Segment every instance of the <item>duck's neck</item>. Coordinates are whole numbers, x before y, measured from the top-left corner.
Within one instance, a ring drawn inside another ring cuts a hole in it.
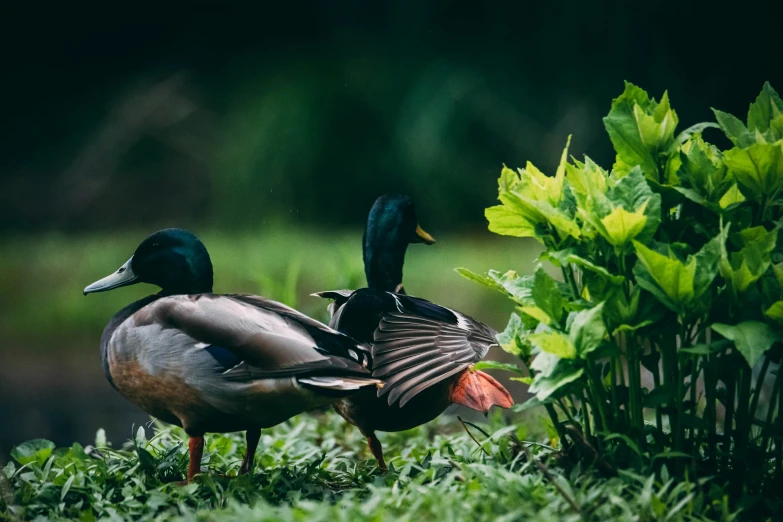
[[[408,243],[396,241],[382,242],[365,233],[363,240],[363,258],[368,287],[374,289],[393,292],[402,281],[404,259]]]
[[[159,295],[167,296],[172,295],[211,293],[213,286],[213,270],[209,258],[183,258],[179,259],[177,263],[172,263],[170,267],[166,271],[164,280],[157,284],[162,287]]]

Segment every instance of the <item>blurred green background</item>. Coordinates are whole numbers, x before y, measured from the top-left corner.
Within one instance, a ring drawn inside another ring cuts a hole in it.
[[[377,196],[388,191],[407,193],[416,201],[421,224],[439,240],[435,247],[411,246],[405,270],[407,291],[459,309],[502,329],[510,309],[501,297],[459,278],[452,268],[533,270],[537,244],[488,234],[482,210],[493,203],[500,165],[521,166],[528,160],[552,173],[568,135],[573,134],[572,155],[587,153],[607,168],[614,156],[600,120],[627,78],[658,97],[667,88],[683,127],[712,118],[711,106],[742,116],[765,80],[783,89],[783,77],[771,51],[779,46],[777,31],[758,29],[779,18],[779,6],[745,4],[741,13],[695,3],[439,1],[314,1],[293,3],[192,2],[186,3],[117,2],[111,4],[43,6],[18,3],[6,9],[0,156],[0,456],[21,440],[40,436],[62,443],[91,440],[97,428],[106,426],[110,440],[123,441],[146,417],[113,391],[103,377],[97,354],[101,330],[116,309],[153,289],[136,287],[85,298],[81,288],[117,268],[147,234],[166,225],[189,228],[202,237],[214,257],[217,291],[258,292],[284,301],[325,320],[324,302],[306,296],[319,289],[362,286],[360,238],[369,207]]]

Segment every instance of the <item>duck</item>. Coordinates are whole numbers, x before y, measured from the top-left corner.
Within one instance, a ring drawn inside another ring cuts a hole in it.
[[[373,377],[383,380],[383,388],[361,390],[352,396],[342,398],[332,406],[346,421],[357,427],[366,439],[380,470],[387,472],[383,449],[376,432],[395,432],[407,430],[435,419],[454,403],[485,413],[494,405],[508,409],[515,403],[508,391],[490,375],[472,368],[485,357],[491,347],[497,345],[496,332],[485,324],[462,313],[407,294],[402,284],[403,264],[408,245],[415,243],[435,244],[434,238],[419,225],[413,202],[408,196],[387,194],[379,197],[371,207],[362,241],[364,267],[368,286],[358,290],[337,290],[317,292],[313,296],[329,299],[330,326],[370,348],[369,366]]]
[[[148,283],[159,287],[160,291],[129,304],[112,317],[103,332],[100,342],[101,365],[109,382],[121,395],[153,417],[183,428],[189,438],[188,484],[199,472],[206,433],[246,431],[247,448],[238,473],[245,474],[251,471],[262,429],[277,425],[302,412],[327,407],[339,399],[363,389],[382,385],[381,379],[373,378],[367,366],[368,349],[349,337],[283,304],[253,294],[213,294],[213,267],[206,246],[192,233],[183,229],[168,228],[154,233],[142,241],[129,260],[113,273],[85,287],[84,295],[112,290],[129,285]]]

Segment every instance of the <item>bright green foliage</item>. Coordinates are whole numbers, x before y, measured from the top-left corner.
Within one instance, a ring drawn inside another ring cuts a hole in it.
[[[699,252],[687,258],[685,262],[680,260],[669,244],[652,244],[653,248],[649,248],[638,242],[633,242],[638,260],[633,271],[637,284],[657,297],[659,301],[672,311],[679,313],[685,313],[688,307],[701,298],[718,273],[718,263],[723,237],[719,236],[704,245]]]
[[[674,132],[678,122],[677,114],[669,106],[668,94],[664,93],[660,103],[650,98],[644,90],[626,81],[625,91],[613,101],[611,111],[603,120],[618,157],[613,169],[622,175],[638,165],[649,179],[661,181],[660,155],[668,150],[674,139]]]
[[[490,211],[490,229],[514,236],[533,236],[547,248],[540,258],[561,270],[562,282],[555,281],[540,268],[526,283],[525,299],[514,298],[517,309],[504,340],[529,368],[534,403],[545,405],[555,429],[589,463],[595,456],[583,448],[593,446],[618,465],[646,469],[666,458],[674,471],[714,476],[734,493],[783,491],[783,369],[779,365],[783,335],[783,247],[777,239],[783,219],[783,101],[768,83],[750,108],[746,122],[716,109],[717,123],[698,123],[676,135],[677,117],[665,92],[658,103],[639,87],[626,83],[624,92],[614,100],[604,123],[617,157],[610,173],[588,158],[566,161],[565,152],[554,176],[548,178],[530,164],[517,175],[504,167],[499,185],[500,206]],[[719,127],[734,145],[723,152],[701,134]],[[775,382],[761,410],[762,384],[769,373]],[[548,207],[546,212],[533,213],[533,205],[515,200],[515,195]],[[526,221],[517,232],[507,213],[523,216]],[[565,428],[576,425],[580,436]]]
[[[758,201],[771,196],[775,197],[783,187],[783,144],[779,141],[775,143],[755,143],[744,149],[735,148],[728,151],[724,154],[724,160],[727,166],[734,175],[741,187],[745,189]]]
[[[573,218],[573,207],[572,202],[563,189],[565,180],[565,169],[567,158],[567,146],[563,153],[560,164],[554,177],[548,177],[529,162],[524,169],[520,169],[517,173],[504,166],[499,181],[499,198],[503,205],[487,209],[486,214],[491,229],[500,234],[521,237],[552,237],[563,239],[570,236],[576,238],[580,237],[580,231]]]
[[[778,229],[774,228],[768,233],[764,227],[753,227],[741,231],[739,235],[743,245],[740,251],[728,254],[724,244],[721,249],[720,272],[735,297],[747,290],[749,286],[759,280],[771,265],[771,255],[776,246]]]
[[[36,463],[40,465],[44,464],[51,454],[54,449],[54,444],[47,440],[39,439],[34,439],[26,442],[16,447],[12,450],[11,455],[16,461],[23,465],[31,463]]]

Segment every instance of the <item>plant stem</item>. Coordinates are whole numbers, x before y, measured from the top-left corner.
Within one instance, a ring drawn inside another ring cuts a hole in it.
[[[567,443],[565,437],[565,432],[563,429],[553,405],[551,404],[545,404],[545,408],[547,411],[551,419],[560,439],[562,447],[566,447]]]
[[[640,363],[638,357],[638,348],[635,342],[631,341],[630,346],[628,340],[627,335],[623,332],[624,345],[628,356],[629,374],[629,385],[631,408],[634,429],[638,430],[640,434],[643,430],[644,419],[641,398],[641,382]]]
[[[580,293],[576,284],[574,276],[573,271],[570,265],[564,265],[561,269],[564,279],[568,283],[571,290],[572,296],[574,300],[580,299]]]
[[[671,390],[681,391],[681,382],[678,387],[679,375],[679,367],[676,342],[676,338],[662,339],[660,343],[663,367],[664,386]],[[679,428],[679,419],[678,415],[679,411],[677,397],[675,397],[673,402],[668,402],[670,430],[673,444],[676,441]]]
[[[766,210],[768,199],[767,195],[762,195],[761,201],[759,205],[758,213],[754,217],[753,222],[754,226],[759,226],[763,223],[764,217]]]
[[[657,427],[659,431],[663,432],[663,425],[662,416],[661,405],[655,406],[656,420]],[[655,389],[658,389],[661,385],[660,371],[659,368],[655,368],[655,371],[652,372],[654,385]],[[651,350],[655,350],[656,348],[655,344],[651,343],[650,348]]]
[[[763,432],[762,449],[763,451],[768,452],[769,450],[768,446],[771,432],[772,432],[772,423],[773,413],[776,407],[779,393],[783,379],[780,374],[783,374],[783,363],[778,368],[767,412],[765,424],[762,431]],[[780,410],[778,414],[780,417]]]
[[[751,424],[755,421],[758,403],[770,362],[769,356],[765,358],[758,377],[756,381],[756,385],[753,391],[749,414],[749,420]]]
[[[695,418],[697,414],[697,392],[696,388],[699,371],[699,355],[693,355],[691,359],[692,369],[691,367],[690,389],[691,415]],[[691,436],[689,443],[689,450],[695,448],[697,443],[697,428],[694,426],[690,431]]]
[[[742,459],[744,454],[750,428],[749,418],[748,418],[750,398],[751,378],[752,370],[746,363],[741,370],[741,376],[739,390],[740,395],[737,406],[734,436],[735,445],[734,454]]]
[[[584,423],[585,435],[588,440],[592,437],[591,430],[589,413],[587,407],[589,402],[588,397],[587,389],[583,388],[582,392],[584,397],[581,399],[582,405],[582,415]]]
[[[733,421],[735,405],[735,391],[736,381],[733,372],[726,383],[727,396],[726,399],[724,423],[724,445],[723,452],[728,461],[725,471],[729,471],[731,466]],[[723,357],[734,357],[734,349],[730,348]]]
[[[705,360],[704,373],[705,393],[706,397],[705,416],[708,423],[708,430],[707,449],[710,461],[713,466],[717,467],[716,458],[716,447],[717,441],[716,432],[717,414],[716,407],[717,409],[716,395],[715,391],[717,387],[717,356],[713,355],[709,355]]]
[[[618,401],[617,388],[617,366],[618,356],[612,356],[610,360],[610,364],[611,382],[610,380],[611,389],[612,405],[613,411],[618,412],[620,408],[620,405]],[[618,340],[616,338],[615,342],[618,344]]]
[[[557,403],[561,409],[562,409],[566,416],[569,422],[574,424],[578,424],[573,418],[570,412],[565,404],[563,403],[562,398],[558,398]]]
[[[595,366],[591,361],[588,361],[588,381],[593,397],[593,403],[596,404],[599,413],[600,425],[597,421],[596,431],[600,431],[606,429],[611,429],[611,427],[607,420],[605,409],[605,403],[604,390],[599,376],[596,375]]]
[[[783,387],[779,386],[778,393],[778,413],[776,421],[777,425],[776,432],[778,436],[775,440],[775,458],[776,480],[780,481],[783,470],[783,446],[780,435],[783,430]],[[783,368],[779,368],[778,373],[780,374]]]

